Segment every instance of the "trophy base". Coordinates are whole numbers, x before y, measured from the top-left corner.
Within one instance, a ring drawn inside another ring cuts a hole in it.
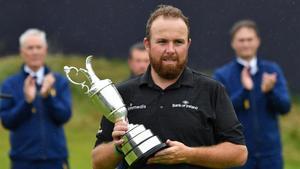
[[[148,151],[144,154],[143,154],[132,163],[129,167],[129,169],[136,169],[140,168],[145,165],[146,165],[147,160],[151,157],[157,152],[167,147],[168,146],[164,143],[162,143],[154,147]]]
[[[158,137],[153,134],[150,129],[146,129],[144,125],[140,124],[137,125],[129,124],[129,130],[125,133],[123,137],[122,137],[125,142],[122,146],[121,149],[123,153],[125,156],[125,160],[129,167],[130,168],[139,168],[145,164],[148,158],[149,158],[153,155],[158,151],[166,147],[167,145],[161,141]]]

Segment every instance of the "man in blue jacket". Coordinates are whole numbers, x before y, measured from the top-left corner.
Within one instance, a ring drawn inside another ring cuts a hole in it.
[[[47,53],[47,47],[46,36],[43,31],[36,29],[29,29],[20,36],[20,53],[23,59],[24,63],[21,68],[20,72],[12,76],[5,80],[2,86],[2,92],[13,96],[11,99],[3,99],[0,109],[1,120],[4,127],[10,130],[10,141],[11,145],[10,156],[12,169],[63,169],[68,168],[67,157],[68,157],[66,141],[64,133],[63,126],[71,117],[71,94],[69,89],[67,80],[59,74],[51,72],[49,68],[45,65],[45,60]]]
[[[232,27],[231,34],[231,45],[235,52],[236,56],[233,61],[216,70],[213,77],[223,83],[229,93],[238,117],[244,127],[244,132],[246,140],[246,144],[249,152],[248,160],[246,164],[243,168],[252,169],[267,169],[265,168],[279,169],[283,168],[282,152],[279,129],[278,118],[279,115],[289,113],[291,105],[285,78],[279,66],[275,63],[257,58],[257,51],[260,45],[260,38],[256,23],[250,20],[243,20],[238,22]]]

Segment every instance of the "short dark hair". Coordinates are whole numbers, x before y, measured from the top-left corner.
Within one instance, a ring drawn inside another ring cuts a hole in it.
[[[144,45],[143,42],[138,42],[134,44],[129,48],[129,59],[133,58],[132,57],[132,54],[133,50],[145,51],[146,50]]]
[[[156,9],[153,13],[151,13],[149,18],[148,19],[146,26],[146,36],[149,40],[150,38],[150,31],[153,21],[160,16],[172,18],[180,18],[184,21],[187,26],[188,30],[188,38],[190,34],[190,27],[188,18],[183,14],[181,10],[177,8],[170,5],[158,5]]]
[[[237,32],[238,31],[242,28],[246,27],[247,28],[253,29],[256,33],[256,34],[259,38],[260,36],[259,30],[256,23],[254,22],[256,21],[250,20],[242,20],[238,21],[235,23],[234,24],[232,27],[230,31],[231,40],[233,40],[234,37]]]

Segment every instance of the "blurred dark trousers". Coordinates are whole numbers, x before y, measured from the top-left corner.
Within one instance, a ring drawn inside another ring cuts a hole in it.
[[[11,169],[70,169],[69,166],[68,161],[66,160],[61,159],[57,159],[55,160],[12,160],[11,163]]]

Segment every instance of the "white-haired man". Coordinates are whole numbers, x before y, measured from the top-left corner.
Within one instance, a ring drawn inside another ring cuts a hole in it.
[[[12,95],[12,98],[3,100],[0,109],[1,120],[4,127],[10,131],[10,142],[11,146],[10,155],[12,169],[59,169],[68,168],[68,164],[67,159],[68,155],[65,137],[63,129],[63,124],[67,122],[71,116],[71,94],[69,89],[67,80],[62,76],[56,73],[51,72],[49,68],[45,65],[45,59],[47,55],[47,42],[45,32],[37,29],[29,29],[21,35],[19,40],[20,44],[20,54],[24,62],[19,73],[7,78],[2,85],[2,92]]]

